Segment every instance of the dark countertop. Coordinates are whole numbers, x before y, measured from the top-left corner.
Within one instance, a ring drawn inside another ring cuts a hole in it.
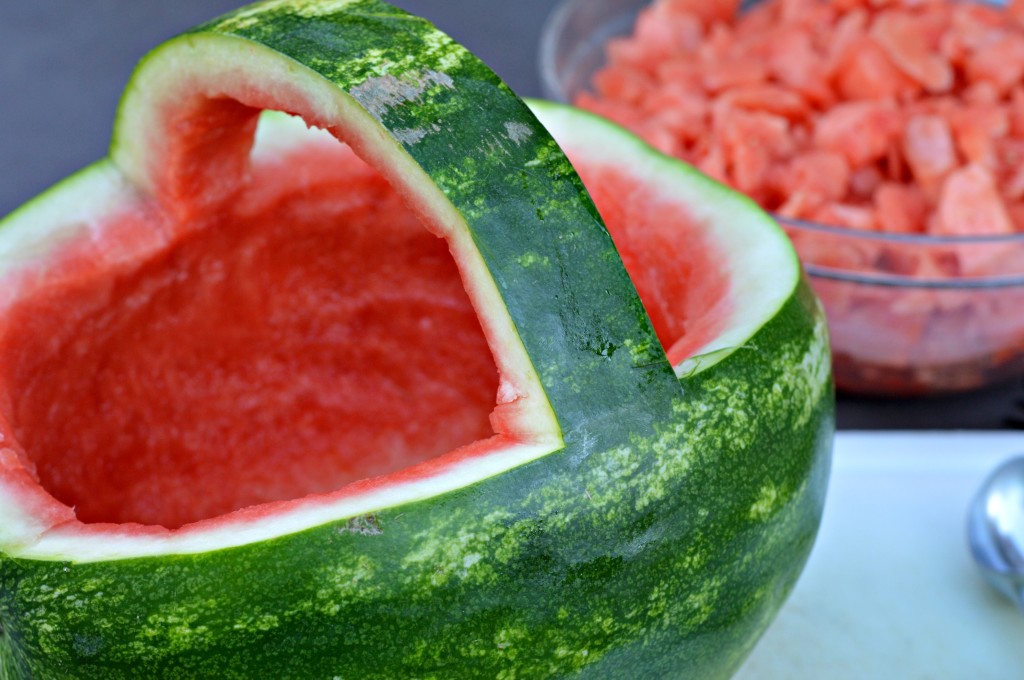
[[[0,163],[7,169],[0,184],[0,215],[4,215],[51,184],[105,154],[118,97],[136,61],[152,46],[180,31],[239,5],[235,0],[175,0],[171,2],[140,2],[136,0],[24,0],[0,3]],[[541,26],[554,3],[550,0],[519,0],[502,4],[477,0],[395,0],[399,6],[430,19],[485,60],[515,90],[523,96],[540,96],[536,59]],[[924,400],[839,398],[839,427],[862,429],[998,428],[1022,425],[1024,396],[1019,383],[968,395]]]

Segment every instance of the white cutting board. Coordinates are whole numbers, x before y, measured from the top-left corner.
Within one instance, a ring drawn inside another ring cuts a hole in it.
[[[986,474],[1005,458],[1024,453],[1024,433],[1012,432],[844,432],[837,434],[831,480],[820,534],[806,568],[786,605],[735,678],[746,680],[940,680],[1005,680],[1024,677],[1024,616],[986,584],[974,567],[966,547],[965,520],[968,501]]]

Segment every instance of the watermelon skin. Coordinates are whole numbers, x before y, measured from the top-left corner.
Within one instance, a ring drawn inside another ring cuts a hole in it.
[[[93,560],[32,557],[15,544],[0,546],[0,677],[108,677],[608,678],[727,677],[738,667],[789,592],[812,546],[824,500],[833,425],[832,387],[824,316],[802,278],[776,315],[739,348],[711,367],[677,378],[662,351],[610,239],[568,162],[528,111],[490,72],[424,23],[377,2],[321,3],[314,12],[308,2],[276,2],[241,11],[181,38],[186,41],[234,35],[264,44],[316,69],[349,92],[373,72],[361,57],[386,34],[394,52],[374,59],[393,64],[414,53],[418,69],[429,68],[428,47],[453,86],[439,85],[380,115],[383,124],[465,217],[561,429],[557,450],[524,465],[436,497],[221,550]],[[450,127],[436,137],[408,135],[441,115]],[[113,159],[131,157],[132,141],[116,137]],[[539,252],[551,266],[525,267],[516,264]],[[508,121],[517,125],[512,143],[496,141]]]
[[[822,341],[808,331],[819,314],[803,284],[780,315],[744,348],[707,371],[682,381],[688,398],[673,402],[680,416],[653,435],[620,440],[615,446],[567,445],[563,451],[445,497],[313,529],[263,543],[207,553],[82,564],[9,559],[0,562],[5,670],[11,677],[259,677],[270,668],[277,677],[451,678],[456,677],[588,677],[603,678],[728,677],[738,666],[790,591],[812,546],[821,513],[830,460],[831,408],[826,390],[813,400],[784,367]],[[775,396],[752,385],[780,386]],[[701,430],[693,435],[679,424],[690,422]]]

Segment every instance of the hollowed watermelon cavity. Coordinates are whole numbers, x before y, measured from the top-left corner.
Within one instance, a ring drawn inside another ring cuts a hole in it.
[[[497,368],[445,241],[431,234],[385,178],[327,133],[307,130],[300,119],[266,115],[243,190],[210,216],[182,209],[187,220],[161,214],[148,203],[100,217],[31,267],[48,272],[36,286],[31,278],[0,320],[0,384],[7,394],[6,430],[32,464],[41,484],[84,523],[135,523],[173,528],[258,504],[332,492],[354,482],[394,474],[495,434],[489,419],[499,387]],[[617,243],[674,366],[719,340],[739,306],[730,285],[727,248],[717,242],[712,218],[697,220],[681,196],[659,195],[658,187],[638,181],[636,165],[589,158],[580,133],[567,146]],[[560,109],[536,104],[549,125],[557,126]],[[487,455],[506,442],[480,443],[472,455]],[[98,248],[118,262],[95,263]],[[224,117],[207,117],[212,130]]]
[[[395,472],[493,434],[488,418],[498,387],[497,369],[444,241],[429,234],[386,182],[342,145],[330,139],[269,158],[255,167],[250,184],[221,213],[167,226],[169,242],[118,269],[70,265],[87,258],[97,242],[107,249],[121,231],[124,250],[132,248],[131,235],[155,230],[144,215],[98,223],[50,257],[51,283],[20,300],[0,319],[2,381],[10,400],[9,423],[45,487],[83,522],[136,522],[173,528],[251,505],[337,490],[350,482]]]

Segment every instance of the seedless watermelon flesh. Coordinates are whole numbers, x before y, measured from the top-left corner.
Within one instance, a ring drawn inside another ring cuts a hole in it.
[[[111,244],[104,234],[113,226],[129,235],[151,230],[143,219],[96,226],[99,238],[66,243],[53,257],[54,275],[43,289],[19,299],[6,314],[1,366],[12,403],[12,428],[45,487],[83,522],[134,522],[172,528],[256,504],[337,490],[351,482],[395,472],[494,434],[488,419],[498,388],[497,370],[444,241],[429,234],[383,179],[332,138],[325,144],[304,146],[256,166],[251,185],[226,214],[217,215],[129,271],[104,270],[86,265],[92,243]]]
[[[739,664],[792,586],[813,540],[823,502],[831,429],[831,386],[824,323],[785,238],[756,208],[597,118],[536,102],[542,120],[565,145],[610,224],[606,230],[570,165],[533,114],[484,67],[428,24],[378,2],[278,2],[249,7],[166,44],[145,59],[133,79],[119,113],[112,154],[0,223],[0,671],[14,677],[250,676],[307,677],[725,677]]]

